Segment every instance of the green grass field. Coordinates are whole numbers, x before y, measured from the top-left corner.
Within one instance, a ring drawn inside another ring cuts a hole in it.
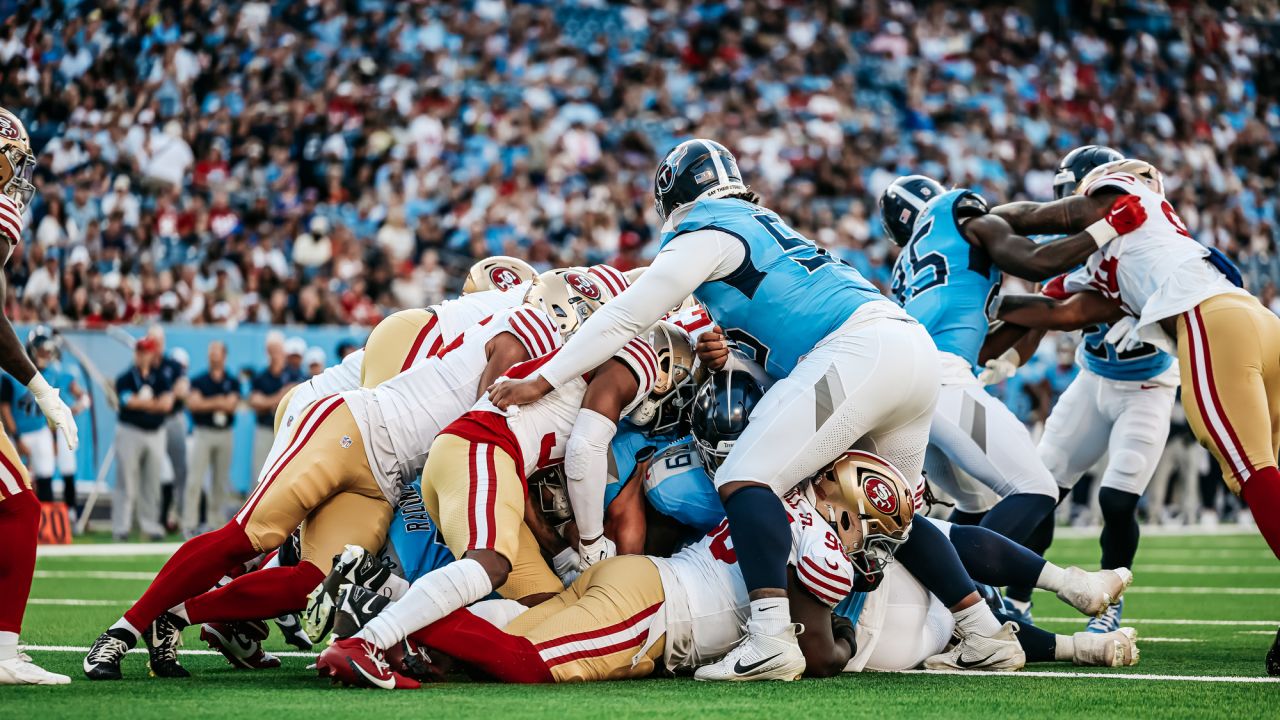
[[[1242,682],[1231,678],[1263,679],[1262,659],[1280,623],[1280,566],[1256,534],[1201,536],[1153,536],[1144,537],[1125,614],[1139,632],[1142,660],[1137,667],[1112,670],[1043,664],[1009,675],[866,674],[785,684],[710,685],[684,680],[654,680],[575,686],[506,686],[458,681],[413,691],[390,692],[333,688],[306,669],[310,656],[285,655],[281,670],[254,673],[234,670],[218,656],[188,653],[183,660],[194,676],[184,681],[147,678],[144,653],[130,655],[125,664],[125,681],[90,684],[79,671],[85,648],[143,589],[163,557],[41,557],[23,636],[37,662],[73,677],[71,687],[0,688],[0,718],[43,720],[66,717],[185,718],[243,716],[272,718],[333,716],[463,718],[609,718],[684,717],[837,718],[921,715],[928,717],[1280,718],[1280,681]],[[1080,630],[1085,622],[1049,594],[1037,593],[1035,611],[1039,624],[1062,633]],[[1097,567],[1097,539],[1058,539],[1049,555],[1058,563]],[[187,650],[205,650],[194,627],[185,634]],[[268,642],[275,651],[286,648],[275,636]]]

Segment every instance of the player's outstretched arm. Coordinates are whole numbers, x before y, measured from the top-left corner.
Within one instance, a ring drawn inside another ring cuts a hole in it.
[[[841,673],[855,652],[852,626],[846,619],[842,624],[839,617],[833,624],[833,613],[828,606],[811,595],[800,582],[793,567],[788,567],[788,595],[791,615],[794,622],[802,624],[806,630],[797,637],[801,650],[806,660],[806,677],[832,677]]]
[[[1045,203],[1026,201],[1009,203],[992,208],[991,213],[1007,221],[1015,232],[1025,235],[1075,234],[1105,217],[1115,199],[1114,195],[1099,194],[1094,196],[1076,195]]]
[[[996,314],[998,318],[1021,326],[1049,330],[1069,331],[1101,323],[1112,323],[1124,318],[1126,314],[1120,305],[1097,292],[1087,291],[1073,294],[1063,301],[1040,295],[1011,295],[1001,296]]]

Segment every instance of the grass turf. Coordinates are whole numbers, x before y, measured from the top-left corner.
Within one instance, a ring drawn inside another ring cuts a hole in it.
[[[310,658],[286,657],[280,670],[255,673],[233,670],[218,656],[188,655],[183,660],[194,676],[184,681],[147,678],[144,655],[132,654],[125,661],[125,681],[92,684],[81,675],[82,652],[32,650],[31,654],[45,667],[73,676],[71,687],[0,688],[0,717],[46,720],[65,717],[192,718],[250,714],[272,718],[319,717],[335,712],[415,714],[435,718],[536,718],[759,717],[845,718],[910,713],[933,717],[976,717],[988,713],[1009,717],[1140,717],[1233,718],[1278,717],[1280,685],[1196,682],[1189,679],[1133,680],[1088,677],[1035,678],[1033,672],[1098,672],[1057,663],[1030,666],[1023,677],[869,673],[793,683],[723,685],[664,679],[574,686],[508,686],[457,681],[416,691],[390,692],[333,688],[305,668]],[[1262,659],[1280,622],[1280,566],[1257,535],[1151,536],[1144,539],[1136,562],[1134,591],[1126,599],[1126,617],[1138,628],[1143,659],[1139,667],[1102,671],[1116,675],[1136,673],[1175,676],[1262,676]],[[27,645],[86,647],[146,587],[146,579],[96,577],[86,573],[152,573],[163,561],[155,557],[42,557],[22,638]],[[1035,612],[1044,628],[1064,633],[1082,630],[1084,621],[1050,595],[1037,592]],[[1058,563],[1097,567],[1096,539],[1058,539],[1049,555]],[[204,648],[194,627],[186,632],[186,649]],[[43,600],[95,600],[93,605],[46,604]],[[274,650],[289,650],[275,634],[267,643]],[[1240,625],[1198,624],[1207,621],[1232,621]],[[1261,590],[1260,594],[1241,594],[1240,589]]]

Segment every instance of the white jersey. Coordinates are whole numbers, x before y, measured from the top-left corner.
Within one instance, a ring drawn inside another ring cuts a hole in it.
[[[668,669],[694,668],[718,660],[736,645],[742,637],[750,611],[748,591],[737,563],[727,520],[696,543],[683,549],[670,558],[651,558],[659,569],[665,596],[663,607],[666,637],[664,659]],[[794,490],[782,497],[786,506],[792,537],[789,565],[795,568],[798,579],[808,591],[825,604],[834,607],[853,590],[854,569],[835,533],[799,491]]]
[[[1233,284],[1206,260],[1210,251],[1191,237],[1183,222],[1166,199],[1129,173],[1117,172],[1099,177],[1082,189],[1087,196],[1105,190],[1116,190],[1138,197],[1147,215],[1145,222],[1136,230],[1113,240],[1092,255],[1083,267],[1068,275],[1064,288],[1071,293],[1091,289],[1122,303],[1125,310],[1136,318],[1141,339],[1172,352],[1174,342],[1155,324],[1162,319],[1176,316],[1195,307],[1208,298],[1227,293],[1248,294]]]
[[[442,347],[446,347],[467,330],[485,318],[521,305],[529,286],[526,282],[504,290],[491,290],[472,293],[427,308],[437,316],[442,341]]]
[[[470,416],[479,425],[488,428],[506,441],[496,443],[503,449],[513,453],[513,458],[521,465],[526,478],[536,469],[554,465],[564,460],[567,443],[576,421],[589,383],[580,376],[570,380],[536,402],[523,406],[510,408],[505,413],[490,402],[487,393],[476,403]],[[638,380],[637,391],[621,411],[620,417],[626,416],[650,394],[657,379],[657,354],[645,339],[634,338],[611,358],[621,361]],[[529,376],[557,353],[551,352],[543,357],[513,367],[506,377],[517,379]]]
[[[474,405],[480,380],[488,361],[486,346],[491,339],[504,332],[512,334],[522,343],[531,358],[539,358],[560,347],[561,338],[550,318],[542,311],[527,305],[501,311],[475,324],[438,353],[372,389],[360,389],[344,393],[343,397],[352,411],[364,440],[369,463],[378,482],[389,502],[397,502],[403,484],[411,482],[422,469],[430,446],[438,433]]]

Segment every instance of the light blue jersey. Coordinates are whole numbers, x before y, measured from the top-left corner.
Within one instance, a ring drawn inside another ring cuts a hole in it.
[[[70,364],[59,360],[51,365],[57,382],[50,378],[50,383],[58,390],[63,401],[69,404],[73,404],[75,399],[72,393],[72,388],[74,384],[82,388],[86,387],[81,371],[77,365]]]
[[[988,329],[988,307],[998,293],[1002,274],[984,250],[968,242],[962,235],[954,214],[954,205],[971,191],[956,188],[938,196],[928,203],[915,223],[913,235],[898,257],[893,274],[892,293],[905,310],[925,326],[939,350],[959,356],[975,366]]]
[[[409,583],[428,573],[452,562],[454,558],[440,535],[438,527],[428,514],[422,501],[420,480],[416,480],[403,489],[389,528],[386,552],[393,570],[397,570]]]
[[[1120,381],[1138,381],[1149,380],[1166,371],[1174,362],[1172,356],[1153,345],[1144,343],[1122,353],[1113,344],[1105,341],[1105,337],[1111,326],[1107,324],[1089,326],[1083,330],[1082,340],[1077,349],[1077,362],[1091,372],[1103,378]]]
[[[656,451],[644,481],[644,491],[648,502],[658,511],[701,533],[708,531],[720,523],[725,516],[718,494],[693,446],[691,436],[680,437],[669,435],[651,437],[626,421],[620,424],[611,446],[612,464],[610,481],[606,488],[605,506],[609,505],[635,470],[637,454],[647,447],[653,447]]]
[[[15,423],[17,435],[48,429],[48,420],[27,388],[6,373],[0,381],[0,401],[6,404],[10,407]],[[56,387],[57,376],[51,365],[40,372],[49,384]]]
[[[786,225],[775,213],[752,203],[735,199],[713,199],[696,202],[661,240],[662,247],[679,235],[704,229],[714,229],[739,238],[748,253],[744,263],[728,277],[700,285],[693,294],[740,349],[777,379],[789,375],[799,360],[866,303],[885,299],[854,267],[844,264]]]

